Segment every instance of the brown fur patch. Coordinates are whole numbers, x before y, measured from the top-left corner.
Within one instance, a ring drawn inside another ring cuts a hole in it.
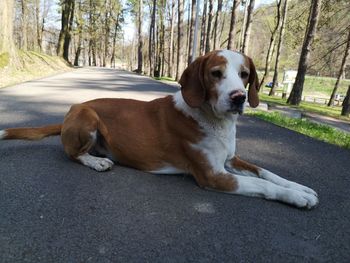
[[[234,157],[231,162],[231,165],[236,169],[242,171],[242,170],[246,170],[251,172],[259,176],[259,168],[256,166],[240,159],[238,157]]]

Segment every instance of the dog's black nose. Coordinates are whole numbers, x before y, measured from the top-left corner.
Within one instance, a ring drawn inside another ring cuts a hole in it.
[[[241,91],[234,91],[230,93],[230,95],[231,103],[235,105],[240,105],[244,103],[246,99],[246,94]]]

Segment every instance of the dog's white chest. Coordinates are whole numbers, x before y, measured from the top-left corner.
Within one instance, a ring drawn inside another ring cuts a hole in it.
[[[199,123],[201,128],[205,135],[203,139],[197,144],[192,146],[201,151],[206,156],[208,160],[215,169],[219,171],[224,169],[224,164],[226,160],[234,157],[235,153],[235,141],[236,131],[235,120],[227,120],[218,122],[202,121]]]

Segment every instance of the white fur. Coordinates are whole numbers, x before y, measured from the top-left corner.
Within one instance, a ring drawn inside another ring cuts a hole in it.
[[[216,104],[214,107],[217,113],[225,113],[231,108],[230,101],[231,101],[230,97],[230,93],[234,91],[241,91],[246,94],[244,83],[240,77],[240,73],[242,68],[244,64],[244,59],[243,55],[237,52],[226,50],[222,50],[217,54],[226,58],[227,62],[225,70],[223,73],[223,79],[219,83],[217,88],[218,92],[218,99]],[[249,69],[246,70],[249,72]]]
[[[111,169],[114,163],[110,159],[106,158],[102,158],[93,156],[87,153],[86,153],[77,157],[77,158],[82,164],[87,166],[97,171],[105,171]]]
[[[238,188],[232,193],[237,194],[248,196],[261,197],[271,200],[278,200],[299,207],[311,208],[318,204],[318,199],[315,195],[307,193],[303,191],[298,191],[294,189],[286,188],[273,183],[263,179],[258,178],[235,175],[235,180],[236,178],[238,184]]]
[[[189,107],[184,100],[180,92],[177,92],[174,96],[175,107],[181,111],[187,116],[192,117],[198,124],[205,135],[205,136],[198,144],[192,145],[194,148],[200,150],[206,157],[214,171],[219,173],[225,171],[224,165],[227,159],[233,158],[235,154],[235,143],[237,114],[227,114],[226,118],[222,119],[214,116],[202,109],[197,109]]]
[[[5,130],[0,130],[0,140],[6,137],[7,133]]]

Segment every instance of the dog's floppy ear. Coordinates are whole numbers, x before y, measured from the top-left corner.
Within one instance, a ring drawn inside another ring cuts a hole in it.
[[[187,67],[180,78],[179,83],[181,86],[181,92],[183,97],[185,101],[190,107],[197,108],[201,106],[204,102],[206,97],[206,92],[203,79],[204,71],[204,66],[206,59],[205,57],[199,57]]]
[[[248,57],[249,64],[250,70],[249,81],[248,99],[249,105],[253,108],[257,107],[259,104],[259,99],[258,95],[259,89],[259,82],[258,77],[255,66],[251,58]]]

